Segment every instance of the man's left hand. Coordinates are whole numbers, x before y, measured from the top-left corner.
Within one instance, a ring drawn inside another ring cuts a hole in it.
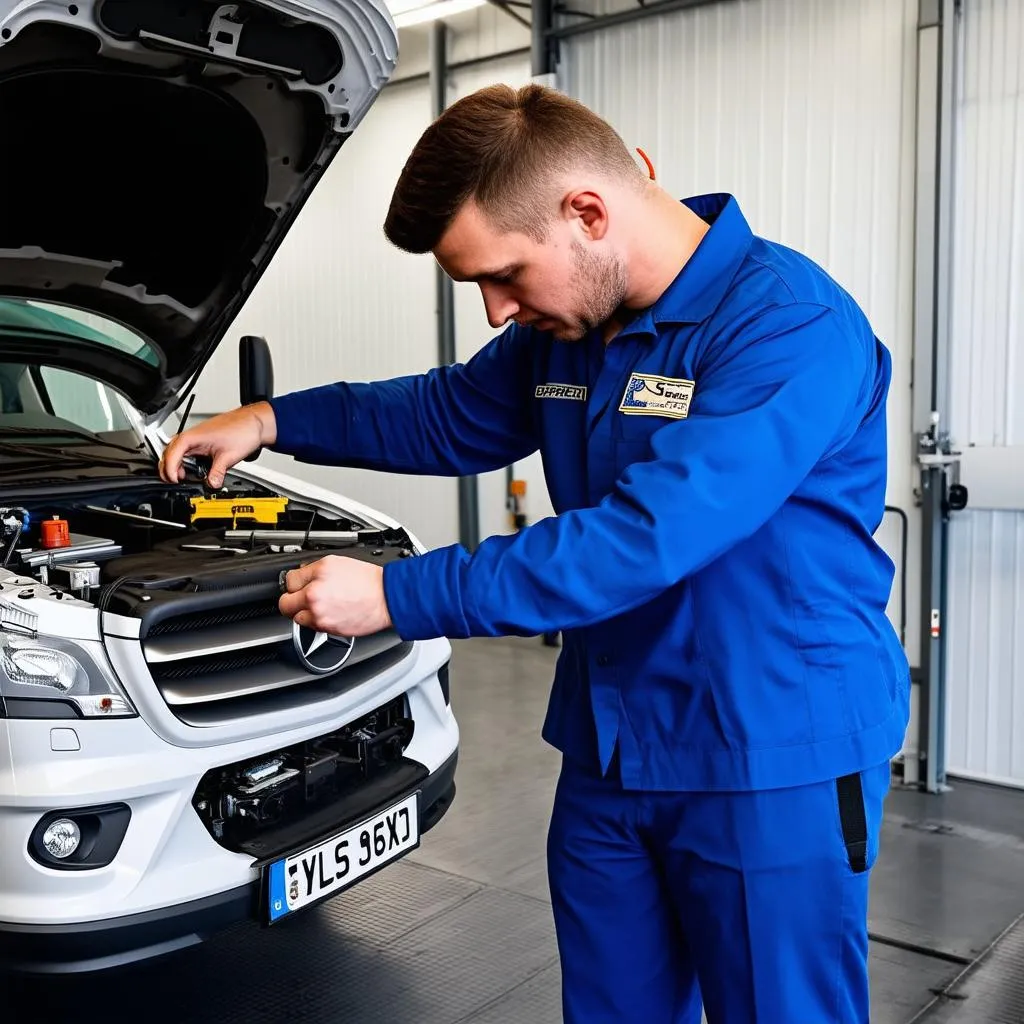
[[[287,573],[284,580],[286,591],[279,600],[279,611],[300,625],[333,635],[358,637],[373,634],[392,625],[385,598],[383,584],[383,567],[350,557],[330,555]]]

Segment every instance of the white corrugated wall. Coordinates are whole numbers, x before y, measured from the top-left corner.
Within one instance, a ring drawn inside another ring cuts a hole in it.
[[[560,85],[613,122],[629,146],[643,148],[653,161],[659,181],[676,196],[726,190],[736,196],[754,231],[797,248],[819,261],[859,300],[894,356],[894,379],[890,401],[890,503],[904,508],[910,516],[908,646],[915,661],[918,641],[919,516],[913,506],[910,392],[912,321],[916,38],[917,0],[733,0],[668,14],[565,40]],[[890,515],[879,534],[888,551],[899,565],[899,523]],[[889,608],[893,620],[899,622],[899,576]]]
[[[1019,0],[964,0],[960,35],[953,245],[950,432],[957,445],[1005,448],[1024,445],[1024,320],[1021,315],[1024,277],[1024,7]],[[950,565],[947,618],[947,771],[1024,786],[1024,511],[971,510],[970,506],[950,519]]]

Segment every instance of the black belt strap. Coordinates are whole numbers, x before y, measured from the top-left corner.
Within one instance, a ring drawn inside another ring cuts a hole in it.
[[[851,868],[856,873],[861,873],[867,870],[867,825],[860,774],[856,773],[838,778],[836,782],[841,828]]]

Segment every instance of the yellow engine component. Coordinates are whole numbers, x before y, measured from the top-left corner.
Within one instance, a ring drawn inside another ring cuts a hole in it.
[[[277,525],[278,516],[284,512],[288,504],[288,499],[283,497],[259,498],[191,497],[192,510],[191,520],[194,524],[197,520],[231,520],[234,525],[239,519],[270,525]]]

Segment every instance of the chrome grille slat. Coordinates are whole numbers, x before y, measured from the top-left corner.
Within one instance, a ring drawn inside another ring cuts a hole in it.
[[[222,625],[259,619],[268,619],[277,614],[277,601],[265,601],[235,606],[229,606],[206,612],[185,614],[155,624],[147,633],[150,638],[172,634],[210,629]]]
[[[168,632],[144,642],[144,654],[150,665],[190,658],[209,656],[239,649],[278,643],[292,640],[292,623],[282,616],[277,619],[251,619],[216,626],[197,632]]]
[[[246,649],[233,650],[210,657],[165,662],[149,666],[154,679],[161,686],[176,682],[188,681],[200,678],[218,676],[235,670],[250,669],[277,662],[280,658],[280,652],[273,647],[255,647]]]

